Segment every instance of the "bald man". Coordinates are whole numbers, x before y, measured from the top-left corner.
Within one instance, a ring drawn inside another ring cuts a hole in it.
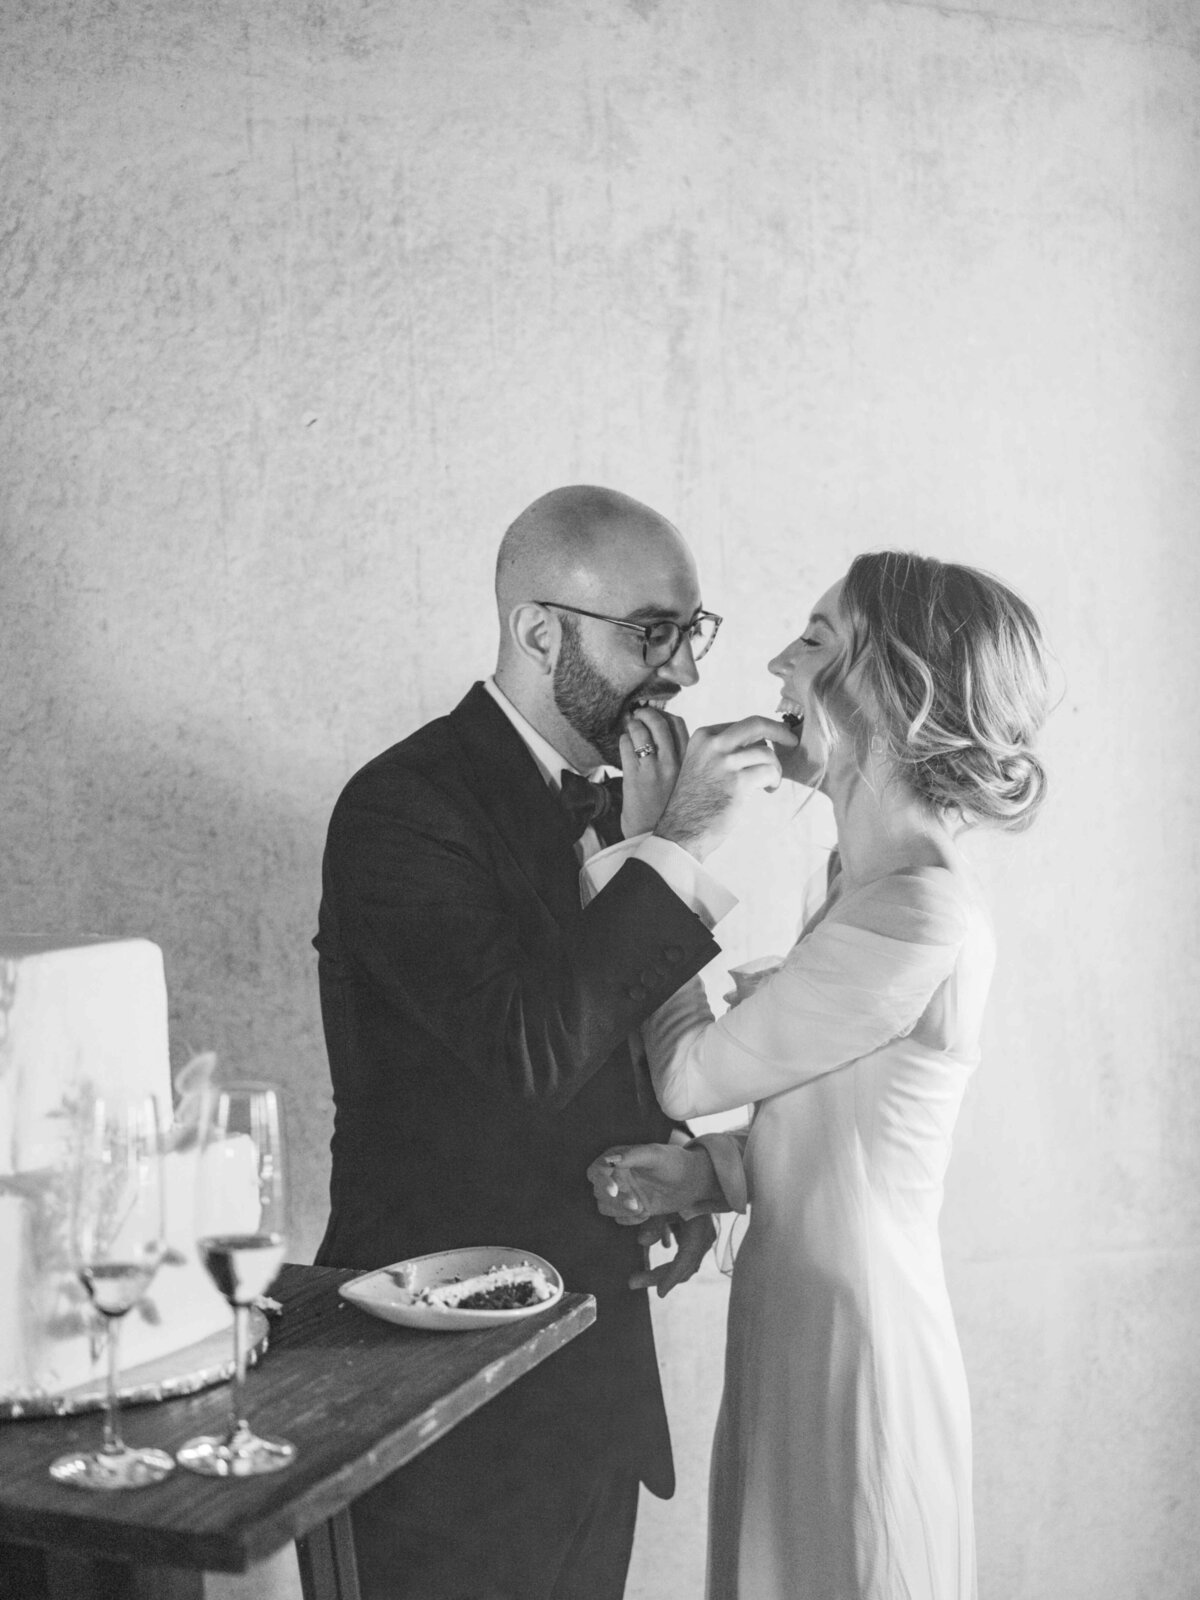
[[[519,516],[502,539],[495,574],[501,641],[494,679],[475,685],[457,707],[377,757],[348,782],[330,821],[317,940],[321,1000],[335,1101],[330,1222],[317,1261],[362,1270],[449,1247],[499,1243],[547,1257],[572,1289],[597,1296],[597,1324],[357,1503],[353,1516],[363,1596],[377,1600],[619,1600],[630,1556],[639,1484],[666,1498],[675,1484],[645,1286],[666,1290],[695,1271],[712,1236],[706,1217],[680,1226],[675,1260],[648,1273],[636,1234],[597,1215],[585,1169],[609,1145],[663,1141],[672,1135],[631,1037],[642,1020],[719,951],[709,928],[729,903],[699,865],[740,793],[779,777],[719,752],[682,774],[667,813],[624,819],[629,836],[658,823],[595,901],[580,908],[579,865],[616,836],[614,809],[578,780],[662,756],[685,735],[665,707],[697,678],[696,664],[721,620],[703,610],[694,560],[676,528],[649,508],[612,490],[575,486],[546,494]]]

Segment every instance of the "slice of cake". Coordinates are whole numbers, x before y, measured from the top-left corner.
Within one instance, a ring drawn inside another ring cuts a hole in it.
[[[68,1205],[72,1140],[79,1137],[79,1120],[94,1095],[152,1093],[158,1096],[164,1124],[170,1124],[172,1103],[167,1024],[167,999],[161,950],[147,940],[52,939],[0,935],[0,1414],[23,1401],[40,1402],[103,1376],[103,1344],[96,1316],[70,1262]],[[172,1259],[160,1266],[143,1302],[125,1316],[121,1333],[122,1370],[169,1355],[231,1326],[232,1314],[198,1259],[193,1232],[196,1144],[170,1131],[167,1143],[180,1145],[164,1157],[166,1232]]]

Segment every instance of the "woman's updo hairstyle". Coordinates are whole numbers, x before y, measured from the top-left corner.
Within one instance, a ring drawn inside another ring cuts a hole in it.
[[[854,642],[846,670],[857,668],[874,701],[874,735],[882,737],[885,749],[913,791],[939,810],[959,815],[964,822],[989,824],[1013,831],[1028,827],[1045,797],[1047,776],[1031,745],[1047,711],[1048,678],[1041,630],[1029,606],[991,575],[969,567],[896,551],[857,556],[844,581],[840,603],[853,629]]]

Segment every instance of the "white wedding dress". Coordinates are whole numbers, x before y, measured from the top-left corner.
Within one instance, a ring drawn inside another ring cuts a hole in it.
[[[994,954],[990,923],[965,875],[930,867],[833,894],[769,982],[715,1022],[698,979],[687,985],[642,1028],[663,1109],[680,1118],[756,1103],[748,1132],[705,1138],[732,1204],[748,1198],[751,1217],[735,1263],[730,1301],[724,1391],[712,1456],[708,1600],[972,1600],[976,1593],[968,1393],[941,1261],[938,1220],[955,1119],[973,1066]]]

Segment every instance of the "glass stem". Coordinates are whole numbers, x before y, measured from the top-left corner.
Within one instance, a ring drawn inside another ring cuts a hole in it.
[[[235,1302],[234,1307],[234,1331],[235,1371],[230,1393],[230,1417],[228,1442],[232,1443],[241,1433],[248,1431],[244,1415],[244,1389],[247,1354],[247,1341],[249,1305]]]
[[[104,1318],[107,1359],[107,1377],[104,1422],[103,1454],[117,1454],[123,1452],[124,1446],[119,1434],[119,1339],[122,1317],[105,1314]]]

